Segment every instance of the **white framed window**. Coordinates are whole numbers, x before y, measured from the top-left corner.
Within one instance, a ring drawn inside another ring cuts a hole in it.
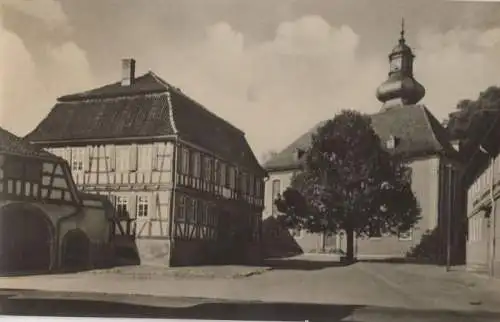
[[[205,180],[211,182],[213,177],[212,163],[212,159],[209,157],[207,156],[203,158],[203,165],[204,163],[203,172],[203,176]]]
[[[201,177],[201,156],[199,152],[193,152],[192,155],[193,173],[194,177],[199,178]]]
[[[213,174],[213,180],[216,185],[218,185],[220,182],[220,164],[221,164],[219,160],[215,159],[214,160],[214,164],[213,169],[214,167]]]
[[[149,200],[148,196],[138,196],[137,203],[137,217],[147,217],[149,213]]]
[[[240,180],[240,189],[243,194],[247,194],[248,182],[248,175],[245,173],[241,173]]]
[[[184,222],[186,218],[186,208],[187,198],[184,196],[180,196],[179,201],[178,207],[176,215],[176,218],[178,222]]]
[[[221,186],[225,186],[226,184],[226,170],[227,168],[225,163],[221,162],[220,165],[220,184]]]
[[[191,199],[189,205],[188,209],[187,218],[188,223],[195,223],[196,221],[196,217],[198,209],[198,200],[194,199]]]
[[[232,166],[228,165],[227,167],[227,171],[226,186],[227,187],[231,189],[234,189],[235,187],[235,168]]]
[[[72,150],[71,170],[75,172],[80,172],[84,170],[84,166],[85,150],[84,148],[76,148]]]
[[[117,215],[120,217],[127,217],[129,216],[128,207],[128,198],[123,196],[118,196],[116,200],[117,200],[116,207]]]
[[[389,149],[394,149],[396,146],[396,139],[395,137],[391,135],[388,139],[387,141],[386,139],[386,148]]]
[[[412,239],[413,234],[413,230],[411,228],[410,230],[404,231],[399,232],[398,237],[399,240],[404,241],[411,241]]]
[[[115,153],[116,171],[121,172],[125,172],[130,170],[130,151],[129,147],[125,146],[116,146],[115,151]]]
[[[181,151],[182,156],[181,157],[181,173],[184,174],[189,174],[190,172],[190,153],[189,149],[185,148],[182,148]]]

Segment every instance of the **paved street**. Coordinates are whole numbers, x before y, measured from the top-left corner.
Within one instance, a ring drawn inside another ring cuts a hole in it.
[[[11,289],[2,293],[2,312],[9,313],[31,312],[35,314],[54,314],[79,315],[83,314],[128,316],[144,314],[163,317],[246,318],[266,320],[279,319],[298,320],[324,318],[330,321],[339,321],[348,317],[355,321],[388,321],[414,318],[419,321],[495,321],[500,319],[500,284],[459,270],[447,273],[440,267],[410,264],[363,262],[344,267],[336,261],[330,261],[327,256],[303,256],[295,259],[271,262],[273,269],[248,277],[231,278],[223,275],[206,278],[180,278],[153,273],[138,275],[130,275],[115,271],[43,276],[9,277],[0,278],[0,289]],[[21,290],[39,289],[44,292],[21,291]]]

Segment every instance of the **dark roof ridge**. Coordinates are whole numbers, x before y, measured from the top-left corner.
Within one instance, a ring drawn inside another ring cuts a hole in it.
[[[84,98],[59,101],[59,99],[56,103],[56,105],[61,103],[68,104],[79,104],[83,102],[100,102],[114,100],[125,100],[130,98],[134,96],[153,97],[157,97],[161,96],[166,95],[167,91],[153,91],[148,93],[137,93],[128,95],[124,95],[112,96],[111,95],[105,96],[104,95]]]
[[[61,102],[82,101],[88,99],[105,98],[127,97],[154,93],[160,93],[165,91],[165,89],[147,89],[139,90],[135,92],[126,93],[94,93],[97,91],[109,88],[115,86],[121,86],[121,81],[118,81],[107,84],[81,92],[78,92],[57,97],[57,101]],[[150,75],[150,72],[141,75],[135,78],[137,80],[143,80],[146,76]]]
[[[206,112],[211,115],[211,116],[221,120],[222,121],[230,128],[231,128],[236,131],[242,135],[245,135],[244,131],[235,126],[223,118],[217,115],[208,109],[200,103],[187,95],[178,88],[170,84],[164,80],[152,71],[147,72],[169,90],[173,91],[177,94],[180,95],[194,103],[200,107]]]

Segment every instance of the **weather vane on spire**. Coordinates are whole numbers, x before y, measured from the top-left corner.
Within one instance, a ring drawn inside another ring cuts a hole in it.
[[[401,29],[400,36],[401,34],[400,42],[404,42],[405,40],[404,35],[405,37],[405,23],[404,18],[402,18],[401,25]]]

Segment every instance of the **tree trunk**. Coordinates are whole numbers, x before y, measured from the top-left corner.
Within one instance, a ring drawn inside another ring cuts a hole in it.
[[[352,228],[348,228],[347,230],[346,228],[346,259],[348,262],[352,262],[354,259],[354,232]]]

